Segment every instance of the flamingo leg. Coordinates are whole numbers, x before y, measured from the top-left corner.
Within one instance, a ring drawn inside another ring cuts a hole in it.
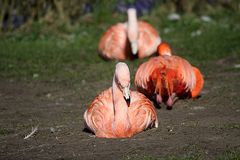
[[[160,105],[161,104],[163,100],[161,94],[161,90],[162,86],[161,82],[161,78],[160,76],[157,80],[155,91],[155,99],[158,105]]]
[[[176,95],[176,93],[174,93],[170,96],[169,97],[166,103],[167,107],[167,109],[172,109],[173,104],[175,103],[178,98]]]
[[[162,98],[160,94],[156,94],[156,100],[159,105],[162,103]]]

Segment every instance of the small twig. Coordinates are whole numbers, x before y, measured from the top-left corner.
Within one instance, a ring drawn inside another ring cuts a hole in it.
[[[34,133],[38,130],[38,126],[34,127],[36,128],[32,128],[32,129],[31,133],[30,133],[24,137],[24,139],[28,139],[29,138],[33,135],[34,135]]]

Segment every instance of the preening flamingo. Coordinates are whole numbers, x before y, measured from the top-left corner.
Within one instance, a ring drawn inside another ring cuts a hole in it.
[[[198,68],[194,67],[186,60],[178,56],[172,55],[170,46],[166,43],[162,42],[158,47],[158,52],[159,56],[150,59],[146,62],[140,65],[136,73],[135,78],[135,84],[138,90],[146,95],[150,98],[152,98],[159,104],[163,102],[167,105],[170,110],[175,102],[178,98],[193,98],[198,97],[203,87],[204,80],[202,75]]]
[[[103,35],[100,40],[98,48],[99,52],[99,54],[103,57],[107,59],[112,59],[119,60],[132,59],[136,57],[141,58],[143,58],[151,55],[156,52],[158,44],[162,43],[161,42],[161,39],[158,34],[158,33],[149,23],[142,21],[138,21],[137,19],[136,10],[133,8],[129,8],[127,14],[128,12],[128,22],[122,23],[117,23],[117,24],[110,27]]]
[[[91,130],[97,137],[112,138],[121,138],[130,137],[149,128],[158,127],[158,121],[156,112],[154,107],[151,101],[141,93],[134,91],[130,91],[130,74],[128,66],[124,62],[119,62],[116,66],[115,73],[113,79],[112,87],[104,91],[97,96],[91,103],[88,109],[85,111],[84,116],[85,123],[87,128]]]

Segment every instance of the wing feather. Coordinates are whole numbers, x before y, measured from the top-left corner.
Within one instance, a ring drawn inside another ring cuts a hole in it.
[[[132,91],[134,92],[131,92],[131,104],[129,108],[129,113],[130,122],[132,125],[132,130],[135,130],[135,132],[139,132],[140,131],[145,130],[152,127],[158,127],[158,123],[157,114],[151,101],[142,94],[143,93],[136,92]]]
[[[110,27],[103,35],[100,40],[98,48],[99,52],[100,55],[108,59],[126,59],[127,55],[127,33],[127,28],[125,23],[119,23],[115,25]]]
[[[89,129],[95,133],[97,133],[99,129],[99,128],[107,132],[108,132],[110,126],[108,126],[110,120],[110,122],[112,122],[114,113],[113,112],[112,92],[112,89],[110,88],[101,93],[93,100],[88,108],[84,114],[84,118],[86,126]]]
[[[138,56],[141,58],[149,56],[155,52],[156,52],[157,48],[157,46],[161,43],[161,39],[157,31],[148,23],[143,21],[139,21],[138,23],[139,29],[138,43],[139,47],[139,52]]]
[[[143,88],[143,92],[145,95],[144,91],[149,92],[153,94],[156,90],[161,90],[161,85],[166,86],[167,86],[167,89],[170,89],[169,94],[175,89],[171,88],[173,87],[172,82],[166,82],[166,84],[162,84],[159,86],[155,86],[154,91],[151,87],[151,83],[150,82],[153,77],[153,73],[157,71],[157,73],[161,76],[160,73],[163,72],[166,74],[166,79],[167,77],[168,81],[172,81],[172,79],[178,80],[177,84],[184,85],[184,90],[188,91],[192,91],[196,84],[196,79],[195,74],[190,63],[186,60],[180,57],[176,56],[171,56],[165,55],[163,56],[155,57],[150,59],[146,62],[140,65],[136,73],[135,78],[135,84],[141,92]],[[165,77],[161,77],[160,76],[161,79]]]

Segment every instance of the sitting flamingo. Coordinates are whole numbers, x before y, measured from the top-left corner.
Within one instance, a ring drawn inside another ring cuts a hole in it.
[[[104,91],[97,96],[91,103],[88,109],[85,111],[84,116],[86,127],[92,131],[97,137],[112,138],[121,138],[130,137],[149,128],[158,127],[158,121],[156,112],[153,105],[149,99],[142,94],[138,92],[129,90],[130,86],[130,74],[128,66],[124,62],[119,62],[116,66],[112,87]]]
[[[128,59],[132,59],[136,57],[141,58],[143,58],[151,55],[156,52],[158,44],[160,44],[161,40],[159,36],[157,31],[149,24],[147,22],[139,21],[137,19],[136,11],[134,8],[130,8],[129,10],[128,8],[128,22],[124,23],[118,23],[115,25],[110,27],[102,36],[98,46],[99,54],[103,57],[107,59],[123,60]]]
[[[136,73],[135,78],[135,84],[140,92],[144,93],[146,95],[150,98],[152,98],[159,104],[163,102],[167,105],[170,110],[175,102],[178,98],[193,98],[198,97],[200,93],[204,84],[204,80],[202,75],[198,68],[193,66],[186,60],[178,56],[173,56],[170,48],[168,44],[163,42],[159,45],[158,50],[159,56],[150,59],[146,62],[140,65]]]

